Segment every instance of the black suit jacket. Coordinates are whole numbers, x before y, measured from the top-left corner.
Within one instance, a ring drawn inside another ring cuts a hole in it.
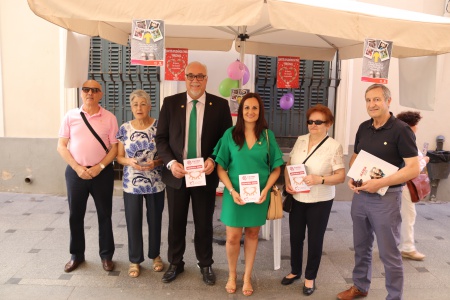
[[[187,93],[185,92],[170,96],[165,98],[160,112],[156,136],[156,144],[159,157],[162,158],[165,165],[174,159],[183,164],[183,151],[185,142]],[[206,98],[201,139],[201,150],[202,156],[205,160],[210,157],[217,143],[227,129],[232,126],[232,121],[228,101],[212,94],[206,93]],[[171,172],[164,165],[162,176],[164,183],[173,188],[180,189],[183,180],[173,176]],[[206,185],[216,188],[218,184],[218,178],[216,168],[210,175],[206,176]]]

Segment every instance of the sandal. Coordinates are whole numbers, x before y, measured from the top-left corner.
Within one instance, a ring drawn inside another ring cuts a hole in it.
[[[139,276],[140,274],[140,266],[139,264],[131,263],[129,266],[128,275],[133,278],[135,278]]]
[[[164,267],[164,264],[160,256],[159,256],[153,259],[153,265],[152,267],[154,272],[159,272],[163,271]]]
[[[244,296],[250,296],[252,295],[254,291],[251,284],[251,280],[250,279],[247,281],[245,280],[245,276],[243,279],[243,285],[242,292]]]
[[[229,277],[226,284],[225,288],[228,294],[234,294],[236,291],[236,277]]]

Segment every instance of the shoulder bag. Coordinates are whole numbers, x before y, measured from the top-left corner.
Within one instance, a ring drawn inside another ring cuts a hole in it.
[[[285,185],[283,188],[283,195],[285,195],[286,196],[283,202],[283,210],[286,212],[290,213],[292,208],[292,201],[295,201],[292,194],[287,193],[286,190]],[[318,145],[307,157],[302,163],[304,165],[311,156],[329,137],[328,134]]]
[[[425,171],[419,174],[419,176],[410,180],[407,181],[406,184],[409,190],[411,197],[411,201],[415,203],[416,203],[426,198],[430,193],[431,189],[430,185],[430,181],[425,167]]]
[[[281,193],[279,189],[276,185],[273,185],[270,195],[270,201],[269,205],[266,219],[269,220],[281,219],[283,216],[282,204],[282,200]],[[270,147],[268,135],[268,131],[266,128],[265,132],[266,134],[267,146],[268,150],[269,172],[269,177],[271,172],[270,155]]]
[[[80,111],[81,116],[86,125],[91,132],[94,136],[99,142],[102,146],[107,154],[109,153],[109,149],[108,149],[103,141],[98,135],[92,127],[86,118],[86,117],[83,112]]]

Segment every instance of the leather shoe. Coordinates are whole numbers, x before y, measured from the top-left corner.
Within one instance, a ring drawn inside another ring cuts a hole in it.
[[[211,266],[207,267],[204,267],[200,268],[201,272],[203,276],[203,281],[208,285],[214,285],[216,281],[216,277],[213,270]]]
[[[113,271],[114,267],[114,264],[112,260],[104,259],[100,260],[102,261],[102,265],[104,270],[108,272],[111,271]]]
[[[401,253],[402,257],[413,260],[420,261],[424,260],[425,257],[427,257],[423,254],[417,251],[406,252],[402,251]]]
[[[315,290],[316,286],[315,288],[315,280],[313,280],[313,286],[310,288],[306,287],[304,283],[303,290],[303,294],[307,296],[312,295]]]
[[[295,280],[298,280],[301,276],[299,275],[294,276],[296,277],[289,278],[286,276],[282,279],[281,284],[284,285],[288,285],[292,284]]]
[[[366,297],[368,294],[368,292],[363,292],[359,290],[356,286],[352,286],[347,290],[342,292],[337,295],[337,298],[341,300],[351,300],[358,297]]]
[[[169,268],[168,269],[164,274],[162,278],[162,282],[167,283],[168,283],[176,279],[177,276],[184,271],[184,265],[176,265],[170,264]]]
[[[66,263],[64,270],[67,273],[74,271],[77,267],[85,261],[83,260],[73,260],[71,259],[70,261]]]

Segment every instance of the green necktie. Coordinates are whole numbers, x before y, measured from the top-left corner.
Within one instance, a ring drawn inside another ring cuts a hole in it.
[[[188,159],[193,158],[197,158],[197,114],[196,105],[198,101],[199,100],[194,100],[192,101],[193,105],[190,115],[189,123],[188,142],[188,146],[187,157]]]

